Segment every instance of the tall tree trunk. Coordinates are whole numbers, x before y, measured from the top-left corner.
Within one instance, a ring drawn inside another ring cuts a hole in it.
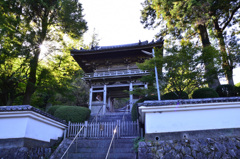
[[[214,25],[217,39],[218,39],[219,44],[221,53],[222,61],[222,67],[224,71],[225,76],[228,83],[229,84],[234,86],[233,77],[233,67],[230,65],[226,49],[225,44],[224,38],[223,36],[223,32],[221,28],[220,28],[218,23],[218,19],[215,19],[214,21]]]
[[[35,87],[36,81],[36,76],[38,64],[38,61],[40,53],[40,47],[39,47],[43,42],[45,39],[47,33],[48,21],[48,14],[45,14],[45,16],[43,16],[41,26],[41,31],[37,34],[40,36],[38,41],[34,52],[34,56],[30,62],[30,68],[29,79],[28,79],[26,88],[23,100],[23,104],[30,104],[31,98],[36,89],[36,85]]]
[[[207,75],[206,78],[209,88],[211,88],[216,89],[220,84],[217,73],[209,74],[210,70],[209,65],[214,63],[213,59],[205,59],[204,57],[205,73]],[[202,42],[203,48],[206,48],[210,46],[211,44],[208,36],[207,29],[205,25],[206,24],[198,24],[197,28],[200,38]],[[206,57],[205,53],[207,52],[203,51],[203,56]]]
[[[35,53],[33,58],[30,62],[30,68],[29,79],[28,79],[26,88],[23,100],[23,104],[25,105],[30,104],[31,97],[32,95],[35,91],[36,75],[38,63],[38,61],[40,53],[40,49],[38,48]]]

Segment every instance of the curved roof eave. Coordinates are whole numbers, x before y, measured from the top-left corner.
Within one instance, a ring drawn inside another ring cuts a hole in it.
[[[153,41],[149,43],[148,42],[148,41],[141,42],[137,43],[121,45],[107,46],[97,46],[91,49],[87,50],[82,49],[78,50],[77,49],[71,50],[71,54],[74,55],[84,55],[99,54],[106,53],[121,52],[134,50],[145,49],[152,49],[154,47],[158,47],[156,46],[162,47],[164,41],[161,39],[159,39],[159,40],[155,42]]]

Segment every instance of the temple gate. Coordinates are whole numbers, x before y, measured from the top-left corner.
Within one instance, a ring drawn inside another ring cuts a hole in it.
[[[82,49],[78,50],[71,50],[71,54],[85,73],[84,79],[88,84],[90,88],[89,95],[89,109],[91,109],[91,113],[95,114],[101,111],[103,115],[107,112],[114,112],[114,106],[113,108],[115,98],[129,98],[129,102],[127,106],[127,110],[131,110],[134,102],[140,98],[138,97],[126,92],[132,91],[134,86],[140,87],[147,88],[149,84],[144,83],[139,80],[142,76],[146,76],[149,72],[140,70],[135,63],[142,63],[147,59],[152,58],[152,51],[153,47],[163,47],[163,40],[159,40],[155,42],[153,41],[149,43],[147,41],[136,43],[123,45],[107,46],[97,46],[87,50]]]

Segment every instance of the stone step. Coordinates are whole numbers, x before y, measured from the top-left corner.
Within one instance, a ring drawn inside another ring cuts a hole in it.
[[[83,140],[78,140],[77,143],[77,147],[84,148],[82,147],[93,148],[97,148],[106,147],[106,146],[108,147],[111,141],[110,137],[109,139],[97,139],[93,140],[95,139]],[[122,148],[122,146],[129,148],[132,148],[133,146],[133,139],[131,138],[127,139],[117,139],[113,140],[113,141],[112,145],[117,148]],[[76,144],[75,142],[73,146],[76,146]]]
[[[109,147],[110,143],[110,142],[108,143],[98,143],[92,144],[94,143],[86,144],[77,144],[77,147],[80,148],[87,148],[85,147],[90,148],[96,148]],[[118,143],[113,143],[112,147],[117,148],[122,148],[124,146],[126,148],[131,148],[133,147],[133,143],[120,143],[122,144]],[[73,144],[73,147],[76,147],[76,144]]]
[[[84,147],[77,147],[77,149],[74,145],[69,151],[71,153],[106,153],[109,147],[108,146],[110,145],[103,147],[90,147],[92,148]],[[117,147],[113,146],[111,147],[110,152],[117,153],[132,153],[134,152],[133,145],[130,146],[132,147],[126,146],[126,148],[123,144],[124,148]]]
[[[83,140],[78,140],[76,144],[75,142],[71,147],[68,154],[68,158],[75,159],[88,159],[92,158],[97,159],[104,159],[107,153],[111,140],[112,139],[81,139]],[[133,142],[134,138],[122,138],[120,139],[114,139],[110,150],[110,157],[108,158],[119,159],[135,159],[136,157],[135,152],[133,148],[134,144]]]
[[[131,114],[126,114],[123,119],[123,115],[106,115],[98,116],[97,119],[98,122],[110,122],[120,120],[122,121],[124,119],[126,121],[132,121]],[[88,120],[89,122],[93,121],[94,117],[96,122],[96,120],[95,116],[90,116],[89,120]]]
[[[68,158],[71,159],[69,158],[74,159],[105,159],[106,155],[106,153],[72,153],[68,155]],[[108,158],[113,159],[134,159],[136,158],[136,154],[134,153],[110,153]]]

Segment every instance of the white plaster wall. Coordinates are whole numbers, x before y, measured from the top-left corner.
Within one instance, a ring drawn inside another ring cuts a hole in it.
[[[181,111],[183,110],[167,111],[146,112],[145,117],[145,132],[148,133],[159,133],[172,132],[187,131],[202,130],[219,129],[236,128],[240,128],[240,107],[231,108],[223,108],[207,109],[207,106],[206,109],[192,109]]]
[[[32,111],[17,111],[15,112],[0,112],[0,139],[19,138],[29,138],[42,141],[48,142],[52,139],[58,139],[58,137],[62,137],[65,129],[66,125],[54,120]]]
[[[25,133],[27,126],[27,119],[25,118],[0,118],[0,139],[5,139],[14,137],[15,138],[21,138],[25,137]]]
[[[29,118],[28,119],[25,137],[39,140],[43,141],[50,142],[50,139],[58,139],[58,137],[62,137],[63,133],[63,129],[61,129],[55,126],[48,124],[50,123],[45,123],[41,121],[35,119]]]

